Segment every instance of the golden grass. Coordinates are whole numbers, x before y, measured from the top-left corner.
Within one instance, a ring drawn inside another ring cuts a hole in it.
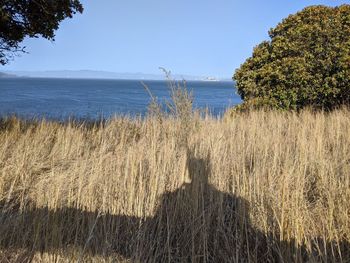
[[[170,118],[127,119],[119,117],[100,124],[91,125],[75,123],[62,124],[47,121],[27,122],[14,118],[3,120],[0,127],[0,262],[40,261],[45,262],[117,262],[121,261],[142,262],[289,262],[350,262],[350,111],[344,109],[328,113],[315,113],[304,111],[300,113],[254,112],[234,116],[231,120],[194,117],[187,121],[185,130],[182,121]]]

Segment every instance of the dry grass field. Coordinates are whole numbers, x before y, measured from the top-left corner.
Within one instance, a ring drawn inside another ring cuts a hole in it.
[[[305,111],[293,113],[255,111],[222,119],[192,115],[187,118],[151,117],[144,119],[116,118],[97,124],[73,122],[27,121],[14,118],[3,119],[0,125],[0,262],[235,262],[350,262],[350,110],[341,109],[330,113]]]

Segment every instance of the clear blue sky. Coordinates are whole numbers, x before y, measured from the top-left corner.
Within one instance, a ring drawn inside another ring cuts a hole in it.
[[[253,47],[263,40],[268,38],[267,31],[285,17],[300,10],[309,5],[321,4],[333,6],[350,2],[333,0],[266,0],[175,0],[83,0],[84,13],[62,23],[60,28],[57,32],[55,42],[39,39],[28,39],[24,43],[30,53],[23,55],[0,70],[77,70],[84,69],[123,72],[161,73],[158,68],[162,66],[172,71],[173,73],[225,77],[230,77],[235,69],[251,54]]]

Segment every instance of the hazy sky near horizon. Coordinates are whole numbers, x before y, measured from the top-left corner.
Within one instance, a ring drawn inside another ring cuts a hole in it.
[[[77,15],[72,19],[64,20],[56,34],[56,41],[52,42],[42,39],[26,39],[24,43],[29,53],[21,55],[4,67],[0,66],[0,70],[28,70],[32,71],[51,70],[79,70],[83,69],[122,72],[160,73],[159,67],[164,67],[176,74],[183,74],[224,77],[231,77],[234,71],[245,59],[251,55],[253,47],[262,41],[268,38],[267,32],[285,17],[302,9],[306,6],[320,4],[332,6],[349,3],[350,1],[326,0],[321,1],[313,0],[270,0],[266,1],[256,0],[179,0],[175,1],[165,0],[127,0],[123,1],[107,0],[82,0],[85,9],[83,15]]]

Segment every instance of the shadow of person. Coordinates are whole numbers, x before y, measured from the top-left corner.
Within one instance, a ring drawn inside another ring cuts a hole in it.
[[[28,261],[34,252],[63,253],[70,249],[76,250],[81,255],[113,256],[117,259],[128,259],[138,262],[274,262],[306,261],[311,259],[327,261],[328,258],[345,259],[326,253],[334,248],[340,251],[339,255],[349,255],[350,248],[349,243],[345,242],[334,244],[330,242],[326,243],[322,252],[315,249],[308,253],[305,247],[296,247],[294,241],[287,242],[277,240],[256,229],[249,220],[249,203],[245,200],[232,194],[222,192],[209,183],[211,172],[210,157],[200,158],[195,157],[193,153],[188,152],[187,164],[189,181],[185,183],[175,191],[167,192],[160,197],[153,217],[143,218],[125,215],[114,215],[106,213],[91,212],[75,208],[64,208],[53,210],[46,208],[37,208],[21,210],[14,202],[0,202],[0,252],[4,249],[11,251],[25,250]],[[11,255],[0,253],[0,261],[11,261]]]
[[[248,259],[259,253],[258,249],[264,246],[255,242],[262,242],[264,236],[251,226],[247,214],[249,207],[248,202],[241,198],[220,191],[208,183],[211,168],[209,160],[209,156],[205,158],[196,158],[189,152],[187,167],[190,182],[184,184],[174,192],[169,192],[162,195],[154,218],[144,221],[143,226],[146,231],[145,235],[151,241],[147,244],[149,248],[141,250],[151,253],[147,258],[155,258],[160,262],[166,261],[177,262],[206,262],[233,262],[243,258]]]

